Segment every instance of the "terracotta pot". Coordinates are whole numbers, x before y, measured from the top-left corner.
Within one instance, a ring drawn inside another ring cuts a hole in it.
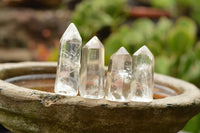
[[[152,18],[157,19],[155,18],[166,17],[170,18],[171,16],[169,12],[167,11],[162,10],[154,8],[148,7],[137,6],[133,6],[132,8],[131,6],[130,12],[130,16],[138,18],[143,17]]]
[[[10,130],[15,133],[67,133],[78,132],[95,133],[137,133],[156,133],[160,132],[165,133],[175,133],[183,128],[188,120],[199,112],[200,112],[200,92],[198,88],[187,82],[177,79],[159,74],[155,74],[155,83],[161,85],[168,87],[176,91],[179,94],[176,96],[172,96],[161,99],[156,99],[149,103],[141,103],[135,102],[121,103],[108,101],[104,99],[98,100],[85,99],[79,96],[72,97],[68,96],[62,96],[57,94],[25,88],[4,81],[4,79],[21,75],[48,73],[55,73],[56,69],[56,63],[26,62],[28,63],[22,63],[4,64],[0,65],[0,91],[0,123]]]

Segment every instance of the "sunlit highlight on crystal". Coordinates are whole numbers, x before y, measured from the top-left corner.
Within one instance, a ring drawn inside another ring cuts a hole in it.
[[[104,47],[97,37],[95,35],[82,49],[82,56],[81,67],[80,84],[79,88],[80,94],[82,97],[89,98],[97,99],[105,97],[104,96]]]
[[[78,93],[79,72],[80,68],[80,62],[81,50],[82,40],[78,31],[76,27],[73,23],[71,23],[64,33],[61,39],[60,40],[60,49],[58,62],[56,79],[54,91],[55,91],[55,93],[72,96],[76,96]]]

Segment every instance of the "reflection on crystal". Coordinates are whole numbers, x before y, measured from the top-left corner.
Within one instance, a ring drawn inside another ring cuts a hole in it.
[[[154,57],[150,51],[146,46],[143,46],[137,51],[133,54],[133,68],[132,66],[133,72],[133,79],[131,85],[132,101],[136,101],[147,102],[153,100],[153,87],[154,69]]]
[[[132,60],[130,55],[123,46],[117,52],[112,55],[110,59],[108,68],[106,85],[105,92],[106,90],[105,98],[108,100],[114,101],[118,101],[122,102],[124,101],[128,101],[130,97],[130,86],[131,78],[132,64]]]
[[[81,96],[87,98],[92,98],[96,99],[103,98],[104,96],[104,47],[97,37],[95,36],[83,47],[82,52],[81,70],[80,83],[79,89],[80,93]]]
[[[64,33],[60,41],[60,53],[58,61],[57,72],[55,86],[54,90],[56,94],[57,93],[72,96],[76,96],[78,93],[79,72],[80,68],[80,62],[81,48],[82,40],[78,31],[76,27],[72,22]]]

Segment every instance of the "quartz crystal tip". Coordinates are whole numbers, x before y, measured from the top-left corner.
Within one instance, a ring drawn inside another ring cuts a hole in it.
[[[146,45],[143,46],[133,54],[133,56],[137,56],[142,54],[145,55],[146,55],[150,58],[148,59],[154,60],[154,56],[153,55]]]
[[[131,64],[132,66],[132,60],[130,55],[124,47],[121,47],[118,51],[113,54],[110,59],[108,68],[106,84],[105,91],[106,91],[105,96],[105,97],[107,100],[123,102],[131,100],[130,99],[130,91],[131,75],[132,69]]]
[[[71,23],[66,30],[63,35],[60,41],[60,47],[58,63],[57,70],[55,85],[54,92],[55,90],[55,93],[71,96],[76,96],[78,93],[78,86],[79,78],[80,64],[81,50],[82,40],[80,35],[76,27],[73,23]]]
[[[94,49],[97,48],[104,48],[103,44],[101,42],[98,38],[99,37],[94,36],[93,38],[89,40],[85,46],[82,48],[91,48],[89,49],[94,48]]]
[[[117,52],[116,52],[111,56],[111,60],[114,56],[119,55],[130,55],[127,50],[123,47],[120,47]]]
[[[150,50],[145,46],[143,46],[137,51],[133,54],[133,64],[132,68],[133,72],[132,77],[133,77],[131,85],[132,98],[131,99],[132,101],[147,102],[152,101],[153,99],[153,90],[154,72],[154,57]]]
[[[65,40],[65,41],[68,40],[75,39],[80,40],[81,43],[82,39],[79,32],[76,27],[74,23],[71,23],[63,34],[60,40],[61,42]]]
[[[128,52],[124,47],[120,47],[120,49],[114,54],[130,54]]]
[[[87,44],[83,47],[82,52],[81,68],[80,81],[79,88],[80,94],[82,97],[95,99],[99,99],[104,97],[104,46],[96,36],[95,36],[90,40],[89,40]]]

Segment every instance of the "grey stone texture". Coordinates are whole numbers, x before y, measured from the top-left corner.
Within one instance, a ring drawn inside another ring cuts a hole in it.
[[[188,120],[199,112],[200,112],[200,92],[198,88],[187,82],[177,79],[159,74],[155,74],[155,83],[169,87],[177,91],[179,95],[155,100],[147,103],[129,102],[128,103],[108,101],[104,99],[92,100],[94,99],[86,99],[79,96],[63,96],[53,93],[44,92],[21,87],[12,84],[4,81],[7,78],[20,75],[38,73],[56,73],[56,63],[52,62],[51,63],[39,62],[23,62],[25,63],[1,64],[0,69],[0,123],[10,130],[15,133],[134,133],[175,133],[182,129]]]

